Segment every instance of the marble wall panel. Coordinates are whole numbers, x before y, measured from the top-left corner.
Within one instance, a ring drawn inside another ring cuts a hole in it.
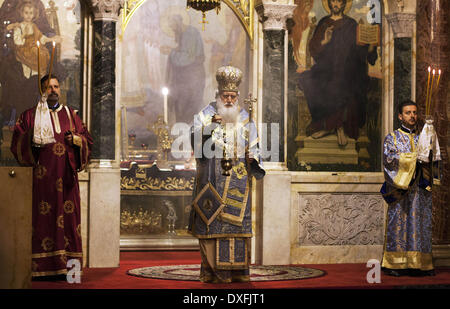
[[[383,223],[384,211],[382,199],[380,195],[361,194],[300,194],[298,208],[298,221],[298,242],[299,246],[312,245],[383,245]]]

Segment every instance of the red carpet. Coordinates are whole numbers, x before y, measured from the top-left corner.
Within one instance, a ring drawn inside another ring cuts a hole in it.
[[[80,284],[70,284],[64,281],[54,282],[33,281],[32,289],[300,289],[305,288],[312,289],[384,289],[409,287],[413,288],[438,287],[450,287],[450,268],[437,268],[435,277],[392,277],[381,274],[381,283],[368,284],[366,280],[367,273],[370,269],[364,264],[314,264],[301,266],[324,270],[327,274],[321,277],[301,280],[244,283],[222,284],[208,284],[199,282],[166,280],[141,278],[125,274],[129,269],[160,265],[193,264],[200,264],[200,253],[196,251],[173,251],[169,252],[153,251],[146,252],[121,252],[120,267],[116,268],[84,268]]]

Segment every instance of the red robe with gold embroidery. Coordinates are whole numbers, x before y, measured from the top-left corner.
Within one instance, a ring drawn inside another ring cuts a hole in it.
[[[77,172],[85,168],[88,162],[92,143],[92,139],[87,129],[72,109],[61,106],[54,111],[50,111],[56,143],[48,144],[42,147],[33,147],[32,140],[36,107],[29,109],[22,113],[14,128],[11,150],[20,165],[33,166],[33,195],[32,218],[33,231],[32,240],[32,277],[63,274],[67,273],[67,259],[79,259],[82,266],[81,222],[80,217],[80,196]],[[73,132],[73,146],[64,140],[64,133],[69,130]]]

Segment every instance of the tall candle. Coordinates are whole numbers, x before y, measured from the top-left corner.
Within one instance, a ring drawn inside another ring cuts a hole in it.
[[[41,86],[40,78],[41,80],[40,69],[40,42],[38,41],[36,41],[37,47],[37,57],[38,73],[38,86],[40,94],[41,95],[43,94]]]
[[[168,88],[164,87],[162,90],[162,91],[164,98],[164,104],[163,108],[164,116],[164,121],[167,125],[168,121],[168,104],[167,99],[168,101],[168,95],[169,91]]]
[[[50,63],[49,74],[49,83],[51,79],[52,70],[53,66],[53,62],[55,50],[55,43],[56,45],[55,41],[53,41],[53,45],[51,57]]]
[[[435,73],[435,69],[433,69],[432,74],[432,80],[430,90],[430,94],[429,99],[427,105],[429,114],[430,112],[431,114],[430,105],[432,101],[433,89]]]
[[[438,90],[440,77],[441,75],[441,69],[439,69],[438,72],[438,77],[436,86],[436,90]]]
[[[435,88],[436,91],[438,91],[440,77],[441,75],[441,71],[439,68],[438,72],[438,76]],[[431,110],[433,109],[434,103],[435,102],[431,101]]]
[[[429,88],[430,76],[431,68],[429,65],[428,70],[427,86],[426,99],[426,103],[425,101],[426,108],[426,112],[427,116],[429,114],[428,105]]]

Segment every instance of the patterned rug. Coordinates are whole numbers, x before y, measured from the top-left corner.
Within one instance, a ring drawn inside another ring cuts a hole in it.
[[[270,281],[291,280],[295,280],[311,278],[322,276],[326,274],[325,271],[316,269],[292,266],[250,266],[250,281]],[[160,279],[190,281],[199,281],[200,269],[200,264],[192,264],[190,265],[182,265],[160,266],[148,267],[132,269],[127,272],[129,275],[147,278]]]

